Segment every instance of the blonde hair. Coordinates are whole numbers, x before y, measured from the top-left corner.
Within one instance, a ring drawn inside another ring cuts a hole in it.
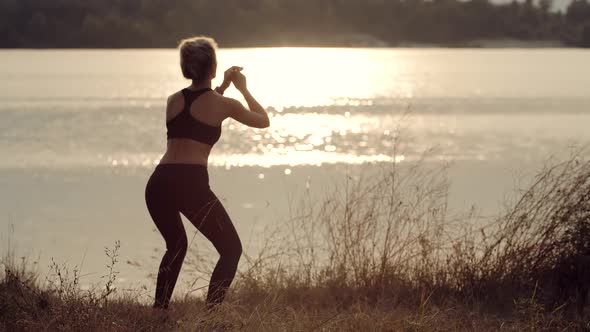
[[[199,83],[209,78],[212,73],[213,67],[216,62],[216,54],[217,44],[213,38],[202,36],[193,37],[181,40],[179,45],[180,55],[180,63],[182,71],[184,77]]]

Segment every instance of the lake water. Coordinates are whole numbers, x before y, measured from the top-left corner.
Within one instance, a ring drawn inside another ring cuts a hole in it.
[[[452,160],[450,205],[457,211],[476,205],[486,216],[499,212],[503,199],[520,179],[526,182],[550,155],[566,155],[569,147],[590,142],[590,71],[588,51],[572,49],[511,50],[460,49],[350,49],[278,48],[221,50],[218,55],[219,70],[232,65],[243,65],[251,93],[270,111],[271,128],[253,130],[231,120],[224,121],[222,138],[213,150],[210,160],[211,187],[221,197],[241,236],[246,253],[255,254],[260,242],[259,234],[266,227],[286,220],[292,198],[310,186],[319,194],[331,184],[342,180],[346,172],[369,163],[397,161],[401,164],[417,159],[428,148],[436,147],[427,161]],[[80,265],[88,283],[104,274],[106,259],[102,248],[121,240],[120,283],[152,282],[146,277],[155,271],[164,245],[146,211],[143,195],[145,183],[165,149],[164,105],[167,96],[188,84],[180,75],[177,50],[0,50],[0,226],[2,250],[14,249],[18,254],[38,260],[42,272],[52,257],[69,265]],[[392,142],[397,129],[401,129],[405,147],[393,157]],[[193,246],[211,251],[209,243],[197,234]],[[240,99],[237,93],[229,89],[226,95]]]

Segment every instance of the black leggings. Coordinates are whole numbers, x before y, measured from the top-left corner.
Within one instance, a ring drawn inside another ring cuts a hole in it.
[[[206,302],[209,309],[223,301],[226,292],[234,278],[242,251],[241,243],[237,233],[226,211],[209,186],[209,180],[206,166],[194,164],[161,164],[156,167],[147,184],[145,192],[145,200],[150,214],[166,243],[166,252],[163,257],[158,272],[154,307],[166,308],[170,301],[187,249],[187,237],[180,216],[180,212],[212,243],[220,255],[211,277]]]

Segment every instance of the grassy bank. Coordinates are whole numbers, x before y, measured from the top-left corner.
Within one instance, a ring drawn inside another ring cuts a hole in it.
[[[176,300],[168,312],[157,311],[127,295],[107,299],[79,291],[75,294],[57,289],[39,288],[33,275],[22,272],[8,273],[0,285],[0,329],[4,331],[231,331],[239,330],[246,331],[448,331],[452,330],[477,331],[496,331],[500,329],[510,331],[566,330],[573,331],[588,329],[587,323],[582,318],[570,319],[563,310],[545,311],[533,298],[507,303],[505,308],[490,308],[485,302],[465,303],[451,299],[444,304],[436,304],[422,294],[405,294],[414,304],[371,303],[361,291],[346,287],[342,288],[328,285],[321,287],[260,288],[256,289],[237,287],[217,314],[207,314],[201,300],[192,298]],[[413,300],[409,296],[422,296]]]
[[[507,203],[505,211],[493,219],[482,220],[474,211],[452,215],[447,208],[449,180],[446,174],[446,165],[420,160],[383,164],[379,172],[350,174],[342,185],[335,186],[321,200],[312,200],[309,192],[293,202],[289,221],[277,228],[256,257],[246,256],[240,264],[240,271],[226,302],[217,313],[207,315],[200,297],[178,295],[168,312],[155,311],[135,292],[123,292],[115,288],[118,245],[106,251],[109,262],[103,283],[89,290],[80,289],[78,271],[53,263],[51,276],[42,281],[27,262],[15,262],[13,254],[3,260],[4,274],[0,283],[0,328],[4,330],[141,331],[192,330],[299,331],[424,331],[469,330],[478,331],[515,330],[590,330],[586,301],[590,279],[590,166],[586,150],[579,150],[566,161],[552,161],[536,175],[533,182]]]

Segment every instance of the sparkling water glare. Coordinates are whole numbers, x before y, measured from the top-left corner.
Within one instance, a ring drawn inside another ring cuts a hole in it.
[[[211,165],[225,168],[240,166],[316,165],[340,163],[357,164],[372,161],[392,161],[393,137],[399,127],[411,141],[402,157],[409,161],[431,146],[441,146],[445,158],[483,160],[544,153],[564,141],[588,138],[584,125],[590,103],[590,67],[585,66],[589,53],[583,50],[493,50],[278,48],[224,49],[219,51],[219,77],[225,67],[242,65],[251,91],[268,110],[272,118],[272,126],[264,130],[248,128],[232,120],[224,121],[222,139],[212,152]],[[0,155],[7,156],[0,163],[1,168],[151,167],[158,162],[165,148],[164,106],[166,97],[188,84],[180,75],[177,50],[60,50],[34,51],[11,50],[0,52],[0,140]],[[231,88],[226,95],[242,100],[238,92]]]

